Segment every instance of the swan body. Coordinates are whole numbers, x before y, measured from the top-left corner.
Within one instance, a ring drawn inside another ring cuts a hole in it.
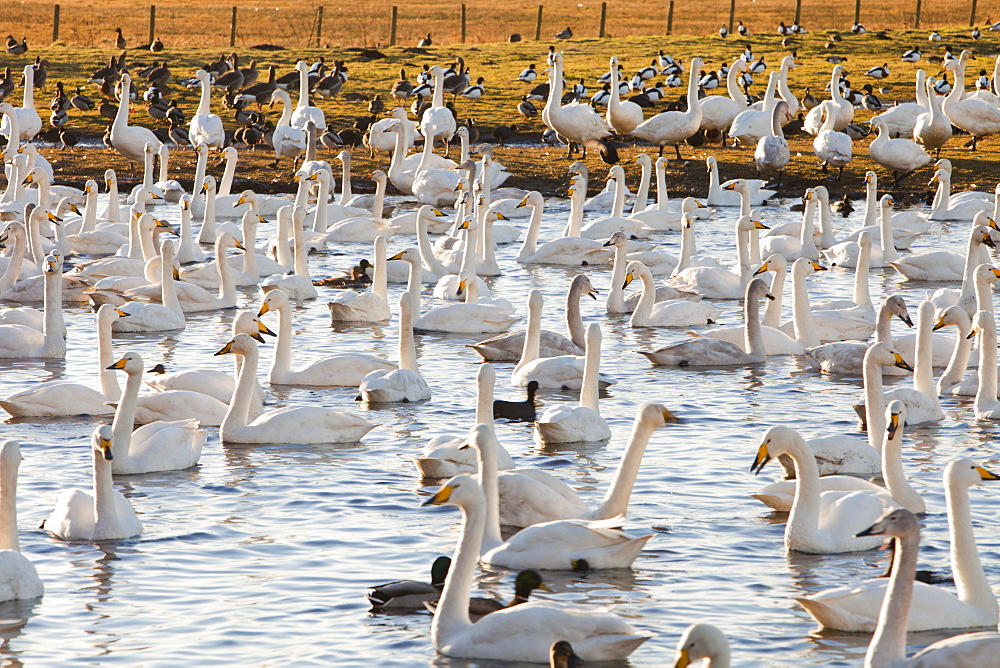
[[[145,145],[150,143],[157,152],[162,144],[152,131],[144,127],[128,125],[128,118],[130,99],[129,94],[123,94],[114,120],[112,124],[110,138],[112,146],[127,159],[131,162],[138,163],[144,160]],[[122,74],[120,83],[123,91],[130,91],[131,80],[128,74]]]
[[[37,573],[34,564],[21,553],[17,531],[16,492],[19,465],[22,459],[18,441],[6,440],[0,443],[0,601],[31,599],[43,596],[44,586]]]
[[[365,377],[359,388],[361,399],[368,403],[388,403],[421,401],[431,398],[431,389],[420,374],[413,339],[413,315],[414,307],[412,295],[404,291],[399,297],[399,369],[387,371],[381,370],[373,371]]]
[[[339,291],[335,299],[327,304],[330,311],[332,322],[383,322],[389,320],[390,314],[387,299],[387,291],[386,258],[385,253],[386,239],[380,236],[375,239],[375,273],[372,283],[372,289],[368,292],[359,293],[352,290]]]
[[[518,256],[518,262],[524,264],[550,264],[572,266],[599,264],[609,264],[612,253],[598,240],[581,238],[579,234],[564,236],[538,246],[538,235],[540,231],[544,204],[544,200],[540,193],[532,192],[523,199],[519,206],[532,206],[533,210],[527,231]],[[582,218],[582,202],[587,192],[576,187],[570,187],[571,217],[579,232],[579,222]]]
[[[199,106],[196,113],[192,118],[189,128],[189,136],[192,143],[196,146],[203,144],[207,145],[210,149],[221,150],[225,142],[225,132],[221,118],[217,115],[211,113],[210,105],[211,93],[210,76],[206,71],[199,69],[194,76],[201,83],[201,96]]]
[[[719,317],[721,313],[718,309],[704,302],[696,302],[683,299],[655,302],[656,287],[652,273],[644,263],[632,261],[628,263],[625,281],[626,286],[637,277],[642,281],[641,297],[630,318],[630,326],[635,327],[676,327],[701,326],[714,323]]]

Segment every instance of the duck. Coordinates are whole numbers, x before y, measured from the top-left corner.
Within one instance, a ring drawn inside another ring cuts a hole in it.
[[[522,420],[534,421],[537,415],[536,408],[535,397],[539,388],[539,383],[535,380],[531,380],[526,387],[526,399],[521,401],[493,400],[493,413],[494,419]]]
[[[678,641],[676,658],[674,664],[676,668],[685,668],[704,659],[709,666],[727,666],[730,662],[731,651],[729,643],[724,634],[716,627],[709,624],[699,623],[688,626]]]
[[[480,545],[484,532],[486,501],[481,487],[471,476],[463,475],[452,479],[424,504],[447,504],[460,506],[463,514],[462,534],[431,627],[432,642],[440,654],[461,658],[507,660],[547,663],[553,643],[566,640],[585,661],[623,659],[649,638],[635,632],[631,625],[608,613],[584,611],[573,606],[533,601],[490,614],[473,624],[468,616],[469,594]],[[560,523],[547,531],[551,546],[556,549],[555,532],[565,526],[566,538],[571,535],[580,539],[584,531],[595,531],[578,524]],[[533,545],[532,536],[522,532],[513,538],[520,547]],[[525,628],[533,629],[529,637],[522,632]]]
[[[665,111],[646,120],[632,130],[631,135],[651,142],[659,147],[659,156],[666,145],[674,145],[677,156],[677,160],[681,159],[679,144],[697,132],[701,125],[702,117],[702,108],[700,104],[690,104],[687,111]],[[698,82],[704,62],[696,57],[690,62],[687,100],[698,100]]]
[[[112,465],[113,472],[118,475],[128,475],[144,473],[187,469],[197,464],[206,440],[206,432],[199,428],[199,420],[189,418],[169,421],[155,420],[135,429],[138,397],[144,367],[142,358],[139,354],[129,351],[107,368],[111,370],[121,370],[127,374],[126,384],[118,403],[112,427],[117,454]],[[199,395],[204,403],[205,396]]]
[[[1000,478],[968,458],[956,458],[949,462],[944,471],[944,478],[952,552],[952,568],[959,593],[958,597],[945,588],[914,582],[909,614],[899,626],[910,632],[995,626],[999,614],[997,600],[990,587],[979,560],[970,514],[968,488],[980,482],[996,480]],[[796,601],[824,628],[852,632],[873,632],[878,625],[879,617],[876,613],[890,588],[893,579],[875,578],[862,582],[827,590],[805,597],[797,597]],[[902,553],[895,554],[894,574],[903,564],[913,570],[916,553],[906,554],[907,546],[904,542]]]
[[[399,296],[399,339],[398,344],[399,368],[391,370],[376,370],[365,376],[359,388],[359,399],[369,404],[427,401],[431,396],[431,390],[419,371],[413,339],[413,325],[414,305],[412,295],[405,291]]]
[[[109,425],[100,425],[95,429],[91,439],[94,483],[92,490],[71,489],[61,492],[55,507],[43,524],[45,530],[59,539],[75,541],[107,541],[133,538],[142,534],[143,526],[129,500],[112,486],[112,464],[115,454],[113,430]]]
[[[229,443],[285,443],[304,444],[327,443],[355,443],[377,426],[362,418],[348,413],[320,406],[291,406],[267,411],[248,424],[247,411],[255,389],[258,360],[258,344],[252,337],[241,333],[228,342],[216,355],[231,354],[242,356],[244,360],[230,407],[220,429],[220,440]]]
[[[201,83],[201,95],[199,105],[196,114],[192,117],[189,128],[189,136],[192,143],[196,146],[202,144],[207,145],[210,149],[221,150],[225,142],[225,133],[222,121],[218,115],[211,113],[211,87],[210,76],[206,71],[199,69],[194,76]]]
[[[757,278],[750,281],[746,286],[744,310],[745,344],[749,350],[745,351],[737,345],[723,340],[697,337],[668,345],[654,351],[638,351],[656,366],[684,367],[693,366],[721,366],[755,364],[765,361],[767,354],[761,334],[759,299],[763,297],[773,299],[766,284],[762,279]]]
[[[425,601],[429,603],[435,601],[439,598],[451,565],[451,557],[441,556],[435,559],[431,567],[431,582],[412,580],[400,580],[370,587],[365,595],[370,604],[373,611],[390,611],[395,612],[423,610]]]
[[[334,387],[358,387],[368,373],[378,370],[390,371],[398,367],[394,364],[373,355],[351,352],[339,353],[302,364],[296,369],[292,369],[292,322],[291,303],[286,293],[279,288],[270,291],[265,295],[258,312],[258,318],[272,311],[278,312],[279,323],[274,357],[268,377],[271,384]]]

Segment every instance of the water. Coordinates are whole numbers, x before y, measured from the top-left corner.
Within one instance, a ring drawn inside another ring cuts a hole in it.
[[[132,501],[146,529],[140,539],[99,545],[64,543],[38,529],[62,488],[90,486],[90,437],[94,419],[10,421],[2,435],[22,441],[19,496],[20,543],[45,583],[46,595],[38,601],[0,604],[1,653],[11,664],[232,665],[337,665],[362,666],[468,665],[436,656],[429,639],[430,615],[372,615],[363,596],[366,586],[404,577],[428,578],[432,559],[455,548],[459,515],[456,508],[419,508],[434,484],[419,481],[411,461],[428,438],[444,432],[461,433],[473,424],[477,354],[463,346],[486,336],[417,335],[421,371],[435,393],[430,402],[365,411],[379,426],[359,444],[318,446],[221,446],[214,428],[196,469],[117,478],[116,485]],[[583,318],[604,328],[602,370],[616,381],[600,402],[614,435],[610,442],[542,448],[533,443],[531,425],[499,422],[497,435],[521,466],[543,468],[569,482],[591,504],[602,496],[618,463],[638,402],[660,400],[684,420],[654,432],[630,504],[628,527],[657,533],[630,571],[544,574],[556,600],[605,606],[654,637],[631,656],[633,665],[667,665],[682,629],[696,620],[717,624],[729,636],[737,665],[858,665],[869,636],[813,632],[815,624],[792,598],[873,576],[885,566],[885,553],[787,557],[782,546],[783,520],[747,495],[780,473],[773,463],[758,480],[748,472],[760,434],[770,425],[786,424],[812,434],[857,433],[851,403],[860,391],[860,380],[823,378],[800,359],[780,356],[755,367],[700,371],[653,368],[637,353],[686,336],[681,330],[629,328],[627,317],[607,316],[603,302],[583,301]],[[904,456],[907,473],[928,502],[921,567],[949,568],[941,474],[949,459],[962,454],[1000,471],[992,423],[974,423],[970,400],[943,399],[944,422],[907,431]],[[149,366],[230,368],[231,358],[211,356],[228,340],[232,312],[192,315],[182,334],[115,337],[115,351],[137,350]],[[361,350],[396,358],[396,325],[330,327],[324,294],[294,313],[294,358],[300,362],[342,350]],[[543,326],[562,332],[562,304],[571,276],[585,270],[604,297],[610,284],[610,268],[519,267],[514,246],[498,251],[504,275],[489,281],[497,292],[521,305],[532,287],[546,294]],[[96,385],[96,343],[89,309],[68,308],[70,356],[66,362],[2,362],[0,390],[4,396],[46,379],[64,378]],[[989,580],[1000,584],[1000,530],[993,504],[999,491],[985,483],[970,491],[978,544]],[[270,406],[301,402],[359,411],[353,389],[272,389]],[[714,219],[698,223],[699,250],[732,261],[733,210],[723,210]],[[904,284],[894,271],[872,271],[872,301],[897,292],[907,297],[912,316],[927,285]],[[314,277],[345,268],[371,252],[364,245],[346,244],[310,259]],[[965,249],[967,224],[936,225],[911,250]],[[850,294],[853,273],[836,269],[809,278],[812,300]],[[506,600],[512,595],[514,573],[486,568],[478,575],[479,588]],[[550,239],[566,217],[566,202],[558,201],[546,212],[542,238]],[[762,209],[767,225],[797,219],[788,204]],[[510,364],[498,364],[498,397],[521,397],[509,384]],[[726,324],[740,322],[737,302],[721,302]],[[944,636],[932,633],[910,635],[911,650]],[[250,289],[239,298],[241,307],[257,310],[260,298]],[[391,239],[390,253],[415,244],[411,236]],[[677,233],[658,235],[665,249],[676,253]],[[576,399],[564,393],[545,393],[542,404]],[[861,213],[834,225],[845,231],[858,226]],[[156,213],[176,221],[176,210],[164,206]],[[272,352],[262,348],[262,378]],[[403,286],[390,284],[391,304]]]

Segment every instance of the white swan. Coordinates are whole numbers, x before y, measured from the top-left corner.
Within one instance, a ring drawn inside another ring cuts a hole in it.
[[[626,287],[637,277],[642,283],[641,296],[631,315],[629,322],[631,327],[676,327],[701,326],[714,323],[721,316],[721,311],[705,302],[699,302],[682,299],[675,299],[667,301],[656,301],[656,287],[652,273],[646,265],[637,261],[628,262],[624,283]]]
[[[636,127],[643,122],[643,110],[639,105],[629,100],[622,101],[620,96],[619,83],[618,58],[613,55],[610,60],[611,84],[610,97],[605,118],[608,124],[614,128],[617,133],[627,135]]]
[[[575,185],[569,189],[571,211],[570,218],[574,221],[575,233],[555,239],[538,246],[538,238],[541,226],[544,204],[544,197],[536,191],[530,192],[518,206],[533,206],[532,216],[516,261],[522,264],[551,264],[571,266],[602,264],[609,264],[612,253],[599,241],[592,239],[585,239],[579,236],[579,222],[582,218],[582,205],[587,191]]]
[[[851,162],[853,151],[853,142],[848,134],[834,129],[837,110],[833,101],[825,101],[819,105],[823,108],[822,115],[822,124],[813,141],[814,152],[823,164],[823,171],[827,172],[830,166],[839,169],[837,179],[841,177],[844,167]]]
[[[747,97],[740,87],[739,82],[741,76],[746,70],[747,63],[741,59],[737,59],[730,65],[726,80],[728,96],[716,95],[706,97],[699,100],[701,106],[702,114],[700,129],[708,131],[713,130],[726,132],[738,114],[747,108]]]
[[[965,379],[965,373],[969,365],[971,350],[970,334],[971,330],[971,320],[967,312],[961,306],[951,305],[944,310],[933,329],[937,330],[950,325],[956,325],[957,331],[953,351],[947,366],[938,379],[937,390],[939,395],[968,396],[975,396],[978,391],[978,373],[970,374],[969,378]]]
[[[951,190],[951,174],[949,170],[937,169],[928,186],[938,182],[938,191],[935,195],[935,203],[929,216],[929,220],[940,221],[966,221],[972,219],[979,212],[986,214],[993,211],[995,203],[982,199],[967,199],[963,201],[952,203]]]
[[[975,151],[978,138],[983,136],[1000,132],[1000,108],[978,99],[972,98],[963,99],[964,91],[964,78],[967,54],[971,55],[969,51],[963,51],[960,58],[947,62],[944,66],[946,70],[951,70],[954,74],[954,86],[942,103],[942,109],[952,124],[973,136],[972,150]]]
[[[413,326],[415,330],[423,332],[430,331],[470,334],[507,331],[517,318],[510,314],[509,309],[503,305],[498,306],[486,303],[477,303],[478,293],[477,277],[473,274],[464,272],[459,275],[459,294],[466,293],[466,302],[449,304],[431,309],[426,312],[417,319]]]
[[[453,479],[427,503],[460,505],[463,513],[463,526],[460,540],[452,562],[452,566],[433,619],[431,632],[433,645],[441,654],[463,658],[547,662],[551,645],[560,640],[568,640],[576,653],[587,661],[621,659],[627,656],[647,639],[622,620],[606,613],[583,611],[572,606],[533,601],[492,613],[474,624],[469,619],[469,594],[486,520],[485,500],[481,487],[469,476],[460,476]]]
[[[275,289],[282,289],[290,299],[299,300],[314,299],[318,297],[318,292],[313,284],[309,270],[307,252],[305,245],[302,226],[306,213],[304,208],[299,206],[289,207],[279,210],[279,216],[283,214],[290,217],[293,235],[294,273],[289,275],[279,274],[274,274],[264,279],[261,283],[261,288],[265,293]]]
[[[327,304],[333,322],[387,322],[391,317],[387,299],[386,238],[378,235],[374,244],[374,256],[375,268],[370,291],[361,293],[351,290],[339,291],[332,301]]]
[[[706,666],[713,668],[729,668],[731,659],[731,652],[729,643],[724,634],[717,628],[709,624],[700,623],[690,625],[678,641],[675,668],[687,668],[694,663],[706,659]]]
[[[379,370],[369,373],[363,380],[359,388],[361,400],[367,403],[383,403],[424,401],[431,397],[431,390],[419,371],[413,337],[413,316],[414,306],[412,296],[404,291],[399,298],[399,339],[398,344],[399,368],[387,371]]]
[[[928,112],[917,116],[912,135],[916,141],[927,149],[936,149],[936,155],[940,157],[940,150],[952,137],[952,124],[944,114],[941,103],[933,89],[933,84],[928,80],[925,84],[930,108]]]
[[[115,118],[111,126],[110,140],[112,146],[128,160],[132,163],[142,162],[144,158],[144,150],[147,143],[151,144],[156,152],[162,144],[152,131],[144,127],[128,125],[128,118],[130,102],[131,78],[126,72],[121,76],[120,85],[123,92]]]
[[[932,157],[918,144],[911,139],[905,137],[897,138],[890,138],[885,122],[878,117],[874,117],[870,123],[877,131],[877,136],[869,146],[869,156],[872,161],[892,171],[897,185],[901,177],[900,173],[904,176],[930,162]]]
[[[185,326],[185,318],[177,296],[174,281],[173,265],[176,252],[176,246],[173,240],[165,239],[161,242],[161,303],[138,302],[132,301],[123,304],[120,308],[129,315],[126,319],[116,320],[113,324],[113,332],[153,332],[183,330]]]
[[[995,247],[994,231],[980,223],[986,214],[978,214],[975,223],[970,229],[965,255],[951,251],[932,251],[911,254],[887,263],[909,280],[954,282],[966,279],[980,263],[982,245]]]
[[[657,366],[670,366],[674,367],[740,365],[759,363],[765,361],[767,355],[761,333],[759,299],[763,297],[773,298],[769,293],[765,282],[758,278],[748,282],[746,289],[744,307],[744,348],[723,340],[697,337],[669,345],[654,351],[638,351]]]
[[[200,102],[196,112],[192,117],[189,128],[189,136],[192,144],[196,146],[203,144],[207,145],[210,149],[221,150],[225,142],[225,133],[222,120],[219,116],[211,113],[211,93],[210,76],[206,71],[199,69],[195,74],[195,78],[200,82],[201,88]]]
[[[439,138],[448,143],[456,131],[456,123],[454,115],[444,104],[444,71],[440,66],[434,65],[429,70],[434,82],[431,106],[427,109],[419,119],[419,131],[422,136],[432,142]],[[398,137],[395,152],[399,152],[400,141]],[[405,145],[401,157],[405,157]],[[402,130],[397,124],[397,130]],[[402,139],[406,140],[405,133]]]
[[[811,347],[805,352],[811,363],[826,373],[842,375],[858,375],[862,373],[863,360],[870,345],[859,341],[842,341]],[[884,300],[876,315],[875,343],[886,343],[894,348],[894,339],[891,333],[891,319],[895,315],[909,327],[913,326],[905,302],[901,296],[893,295]]]
[[[735,225],[736,248],[738,260],[737,265],[732,270],[713,266],[695,266],[679,269],[667,283],[670,287],[689,292],[693,292],[709,299],[739,299],[743,297],[752,273],[749,236],[759,229],[767,229],[760,221],[750,216],[741,216]]]
[[[295,68],[299,73],[299,97],[297,105],[291,117],[291,125],[304,130],[308,122],[312,122],[318,132],[326,130],[327,126],[324,113],[321,109],[310,104],[309,93],[310,89],[309,82],[309,66],[305,61],[299,60]]]
[[[184,419],[169,421],[153,421],[134,430],[138,394],[142,382],[143,360],[137,353],[128,352],[107,368],[126,371],[127,378],[124,390],[118,404],[112,427],[116,454],[112,466],[113,472],[118,475],[187,469],[197,464],[206,440],[206,432],[199,428],[198,419]]]
[[[772,126],[773,110],[777,103],[776,90],[779,74],[775,72],[770,72],[761,108],[748,107],[734,118],[729,129],[729,136],[735,138],[742,146],[755,146],[762,137],[771,133]],[[782,116],[779,120],[784,123],[786,119]]]
[[[976,418],[981,420],[992,419],[1000,419],[1000,403],[997,399],[997,361],[996,344],[997,338],[995,317],[989,312],[984,310],[978,312],[972,320],[972,330],[979,339],[980,353],[980,362],[978,372],[978,384],[974,407]]]
[[[889,110],[877,115],[885,124],[890,136],[897,137],[912,137],[918,117],[930,110],[931,104],[927,90],[926,72],[922,69],[918,69],[915,74],[915,102],[907,102],[893,106]]]
[[[586,142],[593,140],[601,140],[611,135],[612,127],[588,104],[581,104],[576,100],[566,105],[562,105],[563,83],[563,56],[557,53],[554,57],[552,66],[546,69],[549,80],[549,95],[541,115],[546,125],[570,141],[570,151],[574,144],[584,144],[584,157],[586,154]]]
[[[220,232],[215,243],[215,260],[203,266],[207,269],[215,271],[219,293],[214,294],[202,286],[211,284],[207,281],[189,282],[193,277],[181,275],[183,282],[176,282],[174,286],[181,309],[185,314],[189,313],[222,310],[236,307],[236,283],[234,271],[226,257],[226,251],[230,246],[246,251],[243,245],[227,232]],[[123,295],[130,300],[155,301],[161,298],[162,286],[154,284],[127,289]]]
[[[822,502],[819,485],[820,481],[815,461],[807,445],[798,432],[788,427],[777,426],[767,429],[750,470],[759,473],[770,459],[784,455],[791,457],[795,463],[797,481],[794,501],[785,531],[784,540],[786,550],[815,554],[825,554],[869,550],[881,545],[881,540],[854,536],[861,526],[867,526],[882,514],[885,500],[878,495],[863,491],[841,493],[835,504]]]
[[[776,191],[762,188],[766,182],[759,179],[742,179],[747,186],[746,196],[735,188],[727,189],[726,186],[735,185],[737,180],[730,180],[720,184],[720,179],[717,160],[714,156],[710,156],[705,159],[709,177],[709,189],[706,201],[709,206],[741,206],[745,196],[750,206],[759,206],[764,204],[766,200],[774,196]]]
[[[275,161],[269,166],[276,167],[281,158],[291,158],[293,162],[299,159],[305,153],[307,145],[307,136],[303,129],[292,124],[292,115],[291,100],[287,92],[279,88],[272,93],[270,105],[273,106],[276,101],[282,103],[282,112],[273,132],[271,143],[274,149]]]
[[[536,422],[536,433],[539,440],[544,444],[559,443],[603,441],[612,437],[610,428],[599,412],[599,391],[598,387],[601,343],[602,337],[600,326],[596,323],[590,323],[586,333],[586,351],[595,350],[595,354],[585,354],[584,371],[580,392],[579,404],[573,407],[557,404],[549,405]]]
[[[24,90],[22,103],[21,107],[11,109],[12,113],[8,114],[0,125],[0,134],[9,138],[14,137],[13,141],[8,143],[8,151],[19,146],[20,141],[30,141],[42,130],[42,121],[34,105],[34,66],[30,64],[25,66],[23,70]]]
[[[44,587],[32,562],[21,553],[18,537],[16,503],[18,468],[22,459],[18,441],[6,440],[0,443],[0,601],[37,598],[43,595]]]
[[[273,359],[268,378],[272,384],[283,385],[291,385],[357,387],[368,373],[378,370],[394,370],[396,365],[373,355],[361,353],[339,353],[306,363],[293,370],[291,366],[292,348],[292,322],[291,306],[287,296],[282,290],[276,289],[266,293],[259,310],[258,317],[272,311],[277,311],[279,319],[277,339]]]
[[[230,354],[241,355],[244,359],[233,398],[225,419],[219,429],[222,442],[239,443],[285,443],[304,444],[327,443],[355,443],[377,425],[357,416],[325,407],[311,406],[290,406],[268,411],[248,423],[247,413],[254,390],[258,359],[257,341],[245,334],[238,334],[215,355]]]
[[[975,541],[967,488],[984,480],[998,480],[997,476],[966,458],[956,458],[949,463],[944,473],[953,572],[959,596],[942,587],[913,581],[912,600],[905,626],[906,632],[996,626],[998,618],[998,604],[984,573]],[[796,599],[823,628],[854,632],[872,632],[877,627],[877,613],[892,582],[884,578],[876,578]],[[899,561],[908,557],[897,552],[894,570],[900,567]]]
[[[44,319],[43,332],[29,326],[14,324],[0,324],[0,359],[47,358],[63,359],[66,355],[65,328],[62,307],[62,260],[50,255],[46,257],[43,265],[44,287]]]
[[[771,116],[772,123],[770,132],[759,139],[754,155],[754,161],[758,172],[769,170],[778,172],[778,184],[780,185],[784,170],[790,160],[790,150],[782,130],[781,119],[788,115],[787,104],[783,101],[779,101],[774,106]]]
[[[143,527],[128,499],[113,487],[112,476],[112,462],[118,451],[113,446],[114,441],[112,428],[107,425],[101,425],[95,430],[92,439],[93,475],[93,490],[72,489],[63,491],[58,498],[54,509],[42,526],[55,537],[65,540],[98,541],[121,540],[141,535]]]
[[[697,132],[701,124],[702,116],[702,108],[700,104],[690,103],[687,111],[665,111],[648,119],[632,130],[631,135],[651,142],[660,148],[660,156],[664,146],[673,145],[680,160],[679,144]],[[696,57],[690,62],[687,100],[698,100],[698,81],[704,63],[701,58]]]
[[[843,75],[843,67],[838,64],[832,69],[830,86],[831,100],[836,106],[836,121],[833,129],[841,132],[853,121],[854,113],[853,105],[841,95],[840,80]],[[807,114],[802,128],[809,134],[816,135],[822,126],[822,109],[818,106],[810,110]]]
[[[385,191],[387,182],[387,174],[381,170],[377,170],[371,175],[377,186],[370,216],[353,216],[342,219],[330,226],[325,238],[325,242],[373,242],[377,236],[383,236],[387,238],[397,232],[397,228],[383,217]]]

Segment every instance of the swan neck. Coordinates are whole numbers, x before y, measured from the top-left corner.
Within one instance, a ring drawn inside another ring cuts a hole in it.
[[[818,468],[812,452],[801,438],[797,434],[788,452],[794,463],[796,474],[796,482],[795,493],[785,533],[786,549],[789,545],[789,536],[794,536],[806,539],[816,534],[819,527],[819,514],[821,502]]]
[[[885,418],[886,402],[883,386],[883,375],[881,366],[872,355],[866,353],[863,365],[863,381],[865,396],[866,421],[869,446],[881,453],[883,449],[884,440],[886,433],[886,422]]]
[[[112,425],[113,435],[113,450],[115,458],[125,467],[130,460],[130,448],[135,419],[136,403],[142,380],[141,381],[141,369],[138,373],[127,372],[125,387],[116,410]]]
[[[423,216],[418,216],[417,227],[417,237],[418,249],[422,265],[428,269],[434,275],[440,277],[451,273],[434,255],[428,235],[428,225],[426,220]],[[422,281],[422,275],[417,275],[417,292],[419,295],[419,285]],[[419,312],[419,308],[415,308],[416,312]],[[419,305],[419,296],[417,303]]]
[[[259,351],[256,344],[248,348],[243,356],[243,362],[238,372],[236,386],[227,411],[220,428],[220,436],[223,441],[230,439],[234,435],[233,430],[247,427],[250,405],[257,386],[256,376],[258,364]],[[281,333],[279,329],[279,346]]]
[[[386,187],[386,177],[381,177],[376,180],[376,188],[371,217],[375,220],[379,220],[383,218],[384,202]]]
[[[853,298],[856,304],[861,307],[870,310],[874,310],[870,295],[869,276],[868,277],[871,257],[871,244],[859,244],[859,254],[855,274],[853,288]]]
[[[99,375],[101,392],[110,402],[118,402],[121,396],[121,389],[117,379],[116,372],[107,368],[114,362],[112,340],[112,322],[111,311],[99,309],[97,316],[98,352],[100,370]]]
[[[877,195],[877,180],[873,177],[866,185],[866,199],[865,218],[862,227],[871,227],[877,224],[876,218],[878,206]]]
[[[934,381],[932,365],[933,347],[932,329],[933,325],[933,307],[923,308],[924,304],[918,311],[914,372],[914,388],[928,397],[938,410],[940,410],[939,399]]]
[[[754,297],[749,299],[745,299],[744,310],[744,319],[745,349],[747,353],[758,361],[763,361],[766,357],[766,349],[763,340],[760,319],[760,303],[758,298]]]
[[[787,270],[783,267],[775,270],[769,290],[770,294],[774,295],[774,300],[768,300],[762,322],[763,326],[777,328],[781,325],[780,321],[783,304],[783,293]]]
[[[399,368],[419,374],[413,331],[413,315],[408,304],[400,309],[398,350],[399,360]]]
[[[217,195],[222,196],[227,196],[231,194],[232,183],[234,178],[239,154],[233,153],[226,156],[224,172],[222,179],[219,185]]]
[[[797,342],[806,348],[820,345],[818,334],[814,328],[811,308],[806,283],[806,277],[804,272],[795,270],[793,265],[792,280],[792,287],[793,301],[792,306],[794,331]]]
[[[880,231],[880,238],[883,254],[883,265],[892,262],[897,261],[899,257],[894,245],[894,238],[891,218],[892,216],[890,206],[881,206]]]
[[[622,217],[624,212],[625,194],[625,187],[624,178],[620,175],[615,177],[615,191],[611,216],[618,218]]]
[[[514,370],[515,373],[523,367],[538,358],[540,345],[540,324],[541,316],[540,309],[534,308],[529,304],[528,318],[526,328],[525,338],[520,360]]]
[[[993,319],[989,317],[987,326],[977,333],[977,338],[981,337],[978,348],[980,358],[978,370],[979,380],[974,406],[976,413],[988,412],[997,408],[1000,404],[997,400],[997,368],[996,327]]]
[[[651,272],[641,270],[639,269],[642,286],[639,299],[632,316],[632,322],[637,326],[644,326],[648,325],[652,316],[652,312],[655,301],[656,286]]]
[[[952,569],[959,600],[991,615],[995,619],[997,615],[998,603],[984,572],[976,544],[969,500],[969,488],[957,481],[952,481],[946,471],[946,507],[949,525],[950,551]]]
[[[499,497],[497,460],[499,444],[493,434],[492,429],[489,437],[481,440],[480,446],[477,450],[479,469],[479,478],[483,491],[485,506],[482,538],[480,542],[479,554],[482,555],[503,543],[500,530],[499,513]]]
[[[440,597],[437,609],[433,618],[431,632],[433,644],[438,648],[447,645],[452,637],[458,636],[472,625],[468,613],[470,592],[479,558],[485,523],[485,501],[482,493],[478,493],[476,498],[461,507],[463,518],[459,542],[453,555],[451,568]]]
[[[52,358],[65,358],[66,352],[65,326],[62,305],[62,272],[61,270],[45,275],[44,294],[43,344],[42,356]]]
[[[567,296],[566,305],[566,325],[570,340],[576,345],[581,348],[586,348],[584,327],[581,315],[581,301],[582,289],[578,284],[573,283]]]
[[[654,424],[638,416],[628,442],[612,481],[601,504],[590,518],[596,520],[607,519],[623,515],[627,512],[632,491],[639,472],[643,456],[651,435],[655,428]]]
[[[584,362],[584,370],[580,394],[579,405],[590,409],[599,415],[599,372],[601,353],[601,335],[588,337]]]
[[[651,167],[649,161],[645,160],[641,164],[641,172],[640,183],[634,201],[631,213],[634,215],[646,209],[648,197],[651,175]]]
[[[958,322],[958,332],[955,345],[947,366],[938,381],[938,393],[943,394],[961,382],[968,367],[971,350],[971,342],[967,337],[970,330],[969,324],[964,319]]]
[[[668,209],[669,197],[666,181],[666,168],[664,163],[658,163],[655,170],[657,187],[657,209],[664,212]],[[716,184],[718,185],[718,179],[716,174]]]
[[[882,474],[888,490],[893,499],[912,512],[919,514],[926,512],[926,506],[919,494],[915,491],[906,478],[902,460],[902,442],[904,426],[901,422],[892,437],[886,436],[881,455]]]
[[[324,235],[328,229],[329,204],[331,185],[331,180],[328,173],[324,170],[323,174],[319,179],[319,187],[317,197],[317,203],[314,212],[313,231]]]
[[[815,195],[812,199],[808,200],[804,210],[803,219],[801,227],[800,238],[802,257],[816,261],[819,259],[819,254],[815,244],[814,233],[814,220],[816,213],[817,203]]]
[[[889,583],[884,596],[876,629],[865,657],[865,667],[893,667],[901,665],[906,659],[907,618],[910,608],[919,547],[919,532],[914,533],[895,539],[895,549],[894,560]]]
[[[626,309],[623,286],[626,274],[627,256],[626,248],[625,249],[624,245],[615,247],[613,268],[610,287],[606,307],[608,312],[613,313],[624,313]],[[682,236],[682,245],[681,262],[675,272],[675,274],[682,269],[684,244]]]
[[[278,308],[278,336],[275,344],[274,355],[269,373],[271,382],[280,382],[291,370],[291,340],[292,336],[291,325],[291,314],[288,305],[283,305]]]
[[[94,514],[95,522],[93,539],[98,540],[104,538],[107,534],[106,528],[113,526],[117,520],[117,510],[112,479],[112,464],[104,458],[103,453],[92,446],[93,470]],[[115,439],[113,448],[117,458],[117,444],[117,439]]]
[[[352,195],[351,182],[351,169],[349,153],[342,160],[342,175],[341,192],[339,202],[342,206],[346,206]],[[310,145],[315,151],[315,143],[310,141]]]
[[[17,461],[8,461],[0,465],[0,550],[11,550],[20,551],[17,528],[16,505],[18,465]]]

